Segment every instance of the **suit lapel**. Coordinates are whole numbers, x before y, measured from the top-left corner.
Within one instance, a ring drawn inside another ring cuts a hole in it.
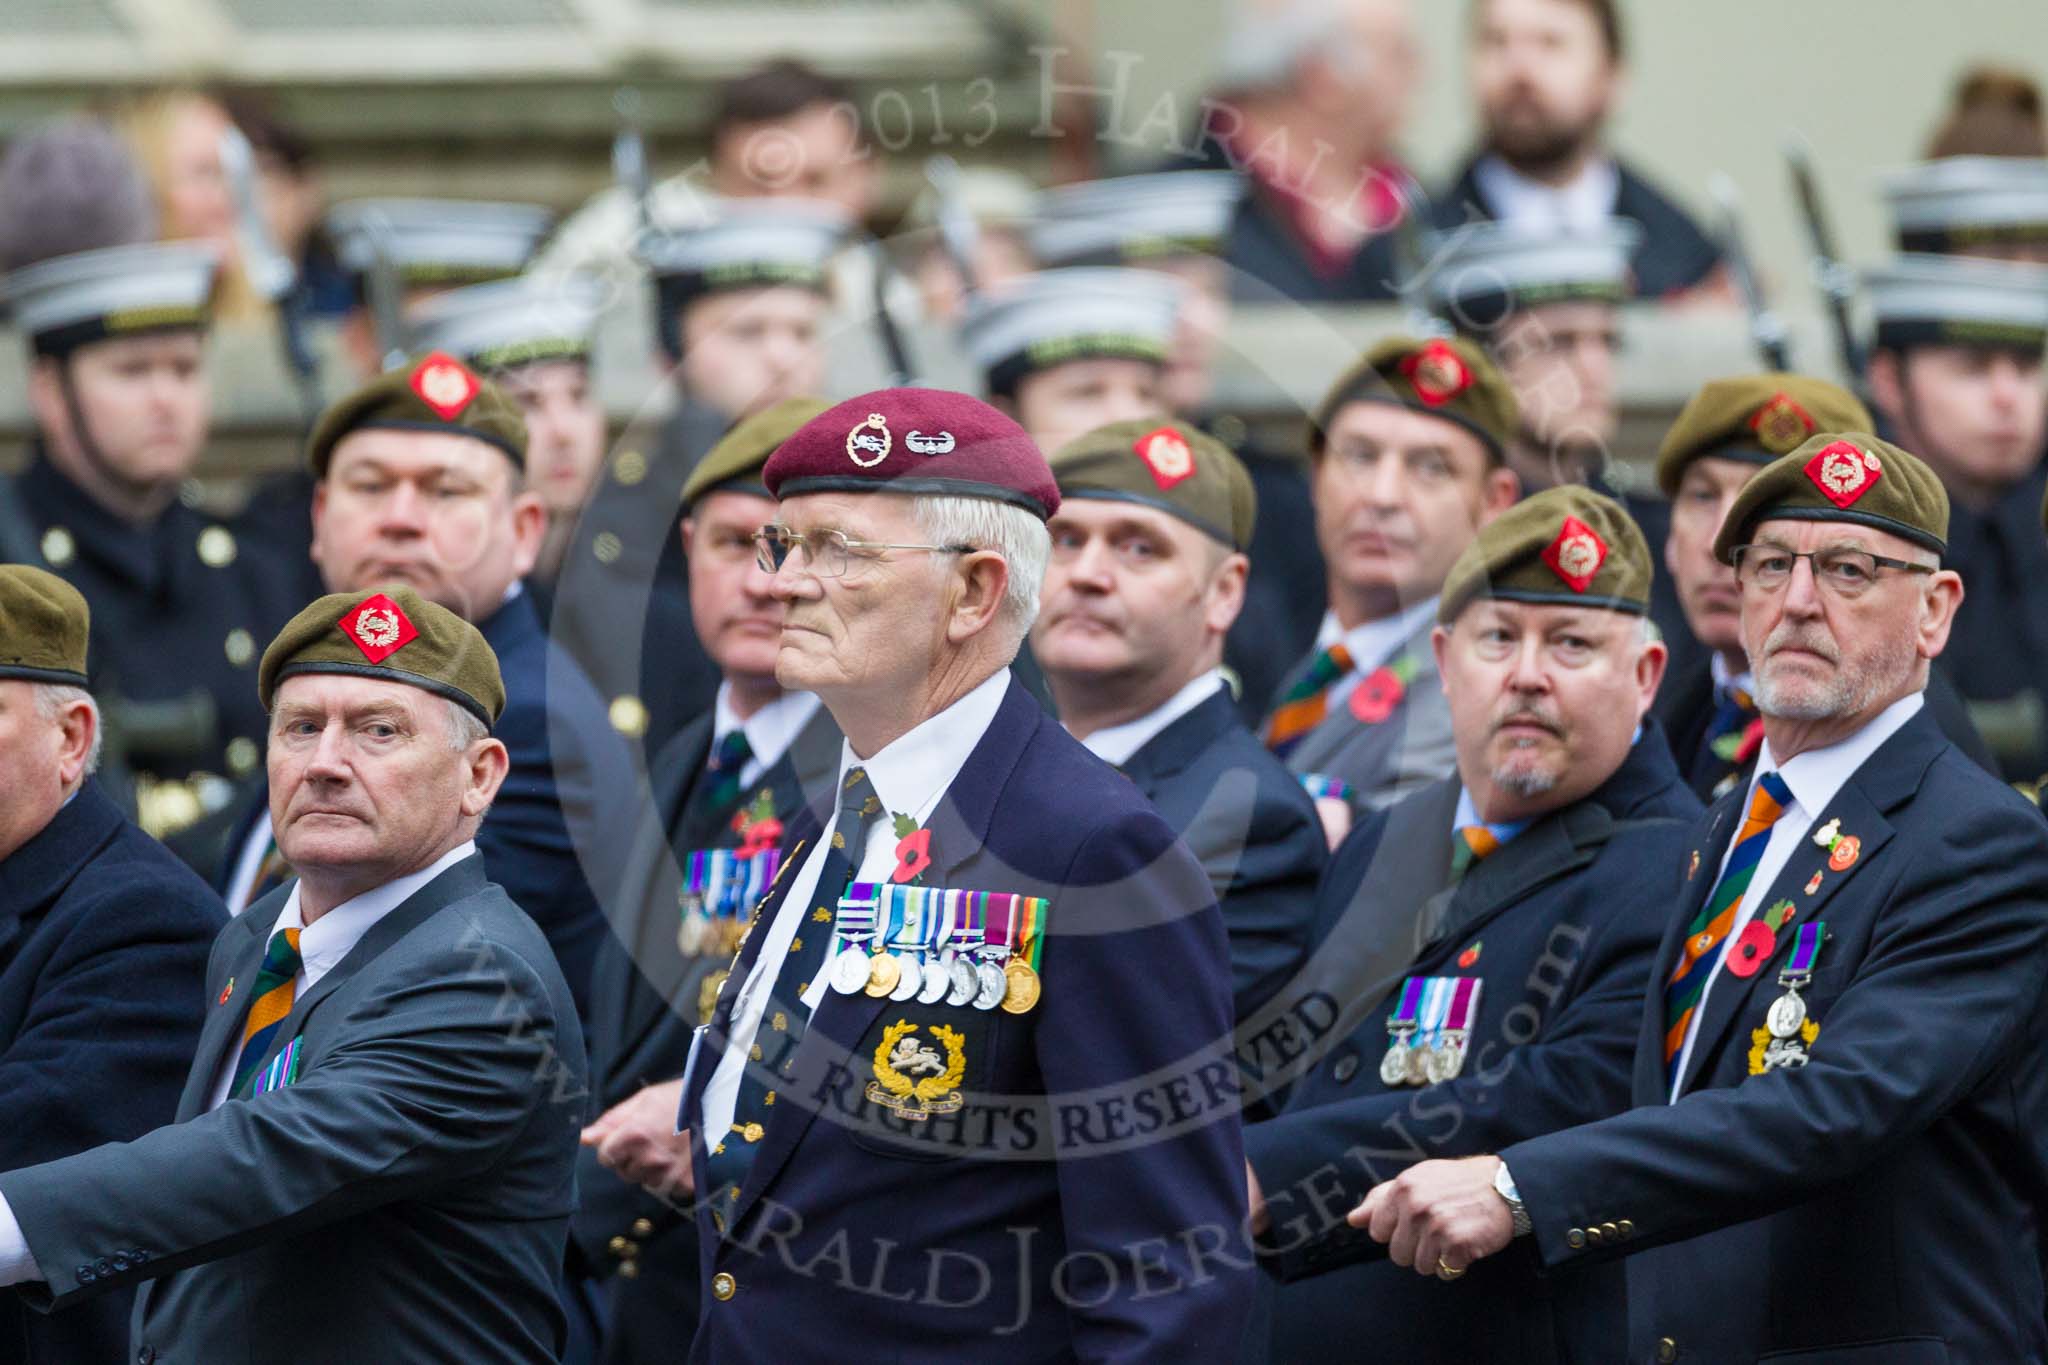
[[[1185,770],[1238,719],[1226,688],[1220,688],[1149,739],[1119,767],[1148,796],[1153,795],[1161,784]]]
[[[216,995],[207,1001],[208,1011],[177,1111],[177,1122],[186,1121],[204,1112],[228,1047],[239,1042],[244,1022],[254,997],[254,986],[268,940],[269,933],[290,892],[280,887],[231,924],[231,931],[242,936],[228,954],[223,987],[232,982],[233,988],[224,1003]]]
[[[1544,885],[1589,864],[1608,837],[1614,822],[1605,808],[1585,799],[1526,829],[1488,857],[1472,865],[1435,922],[1423,926],[1425,955],[1445,941],[1470,939],[1491,920]]]
[[[1665,1103],[1670,1098],[1670,1088],[1663,1050],[1666,987],[1691,924],[1716,880],[1720,860],[1735,829],[1733,813],[1747,794],[1738,790],[1714,804],[1697,825],[1676,910],[1668,920],[1652,966],[1637,1051],[1633,1090],[1636,1104]]]
[[[955,872],[981,853],[996,805],[1025,748],[1042,724],[1052,724],[1042,707],[1013,677],[996,716],[954,779],[930,819],[932,864],[921,881],[930,886],[952,886]],[[881,1012],[897,1004],[886,996],[842,995],[827,988],[797,1049],[794,1071],[800,1083],[823,1076],[836,1058],[847,1058]],[[737,1227],[756,1197],[771,1182],[809,1129],[820,1105],[796,1104],[777,1108],[733,1211],[731,1226]]]

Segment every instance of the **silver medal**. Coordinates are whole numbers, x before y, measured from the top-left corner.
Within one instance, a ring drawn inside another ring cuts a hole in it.
[[[685,957],[696,957],[703,951],[708,921],[701,911],[685,910],[678,936],[678,948]]]
[[[1799,1033],[1807,1018],[1807,1007],[1797,990],[1788,988],[1786,993],[1773,1002],[1767,1014],[1767,1028],[1774,1039],[1791,1039]]]
[[[855,994],[863,991],[869,979],[869,956],[861,947],[846,947],[835,957],[831,969],[831,985],[834,990],[842,994]]]
[[[974,1002],[981,990],[981,980],[973,961],[964,955],[955,957],[950,964],[950,989],[946,999],[947,1004],[953,1006],[963,1006]]]
[[[914,953],[896,953],[896,959],[900,967],[900,975],[895,987],[889,994],[889,998],[897,1002],[907,1001],[919,993],[922,985],[923,971]]]
[[[982,960],[976,967],[979,984],[978,992],[973,1001],[974,1008],[984,1010],[994,1009],[1002,1000],[1007,991],[1007,979],[1001,966],[992,961]]]
[[[923,980],[917,996],[919,1003],[930,1005],[937,1004],[949,994],[954,983],[947,958],[926,961],[922,967]]]
[[[1400,1086],[1407,1083],[1409,1061],[1407,1056],[1408,1046],[1404,1037],[1392,1043],[1380,1063],[1379,1074],[1382,1082],[1389,1087]]]

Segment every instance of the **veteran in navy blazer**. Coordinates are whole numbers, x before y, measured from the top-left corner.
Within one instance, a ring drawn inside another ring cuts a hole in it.
[[[0,770],[8,774],[8,798],[0,810],[0,1091],[18,1113],[0,1132],[0,1169],[13,1169],[141,1135],[170,1120],[200,1031],[207,950],[226,918],[218,899],[175,856],[125,818],[91,776],[100,745],[99,711],[85,687],[89,612],[85,598],[56,576],[28,566],[0,566]],[[121,1293],[50,1317],[36,1316],[10,1297],[0,1300],[0,1358],[36,1365],[125,1358],[131,1294]]]
[[[781,879],[766,898],[677,1091],[687,1137],[608,1130],[600,1154],[627,1173],[662,1180],[685,1158],[698,1198],[707,1303],[691,1359],[724,1362],[809,1358],[844,1351],[900,1361],[1228,1360],[1250,1305],[1247,1263],[1229,1252],[1245,1210],[1226,938],[1206,876],[1130,784],[1064,733],[1007,671],[1036,609],[1047,516],[1060,500],[1050,472],[1023,430],[982,403],[937,391],[905,389],[866,394],[817,416],[770,457],[765,479],[781,504],[762,541],[786,608],[777,678],[818,692],[847,736],[835,800],[790,822]]]
[[[1524,1362],[1618,1360],[1627,1326],[1621,1272],[1546,1279],[1527,1258],[1489,1266],[1462,1285],[1417,1280],[1341,1217],[1377,1182],[1424,1158],[1482,1151],[1626,1107],[1643,980],[1663,926],[1662,905],[1639,894],[1647,870],[1677,867],[1698,810],[1647,711],[1661,677],[1665,650],[1646,628],[1651,559],[1642,535],[1617,502],[1569,484],[1534,496],[1483,530],[1450,575],[1434,644],[1460,741],[1459,774],[1368,818],[1339,848],[1321,890],[1316,951],[1285,997],[1329,1001],[1324,1042],[1278,1117],[1247,1129],[1247,1156],[1263,1195],[1269,1267],[1282,1277],[1267,1338],[1247,1343],[1249,1360],[1306,1360],[1326,1342],[1369,1337],[1388,1359]],[[1581,560],[1595,566],[1590,576],[1565,572]]]
[[[322,597],[289,623],[262,659],[258,690],[273,718],[268,767],[280,845],[301,875],[222,929],[207,967],[204,1025],[173,1123],[134,1139],[0,1175],[0,1275],[37,1307],[56,1308],[152,1280],[138,1297],[130,1350],[143,1365],[290,1357],[308,1362],[558,1360],[564,1328],[557,1292],[574,1189],[575,1132],[588,1093],[583,1044],[569,991],[539,930],[486,876],[473,835],[508,766],[488,727],[504,702],[495,660],[476,629],[407,588]]]
[[[1715,548],[1741,579],[1743,635],[1766,728],[1754,776],[1710,810],[1681,872],[1638,1037],[1631,1112],[1502,1147],[1497,1155],[1420,1166],[1377,1190],[1354,1215],[1404,1263],[1440,1257],[1459,1267],[1514,1243],[1508,1208],[1482,1192],[1503,1177],[1519,1189],[1531,1231],[1513,1251],[1558,1269],[1629,1255],[1630,1361],[2008,1362],[2048,1360],[2039,1226],[2048,1200],[2048,1153],[2038,1123],[2048,1090],[2039,1002],[2048,970],[2048,840],[2037,811],[1961,755],[1941,734],[1920,694],[1964,590],[1957,575],[1940,567],[1948,505],[1934,474],[1908,453],[1864,434],[1820,434],[1757,474],[1737,501]]]
[[[1235,1014],[1244,1019],[1289,977],[1306,953],[1315,884],[1327,859],[1327,843],[1315,806],[1302,786],[1241,722],[1221,666],[1226,637],[1243,608],[1258,504],[1249,472],[1230,448],[1188,423],[1141,420],[1109,424],[1075,439],[1049,457],[1063,500],[1049,525],[1052,552],[1031,641],[1063,723],[1089,750],[1126,773],[1208,871],[1229,934]]]

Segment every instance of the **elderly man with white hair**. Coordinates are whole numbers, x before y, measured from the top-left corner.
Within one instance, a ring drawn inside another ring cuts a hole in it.
[[[1059,489],[1025,430],[984,403],[948,392],[896,388],[828,408],[781,445],[764,469],[778,516],[757,538],[785,607],[777,681],[816,692],[846,736],[834,798],[789,820],[779,867],[682,1079],[624,1102],[585,1134],[608,1163],[641,1181],[694,1187],[709,1295],[691,1361],[813,1360],[849,1347],[862,1358],[937,1362],[1226,1360],[1234,1355],[1251,1295],[1226,938],[1207,877],[1135,787],[1071,738],[1008,673],[1036,609]]]
[[[225,909],[198,877],[120,813],[93,777],[102,741],[99,709],[85,687],[89,610],[84,597],[59,577],[30,566],[0,566],[0,773],[6,773],[7,798],[0,802],[0,1094],[33,1119],[0,1125],[0,1171],[136,1137],[172,1118],[200,1032],[205,972],[211,943],[226,919]],[[130,1293],[119,1293],[51,1316],[34,1315],[12,1295],[0,1299],[0,1359],[37,1365],[126,1358]]]

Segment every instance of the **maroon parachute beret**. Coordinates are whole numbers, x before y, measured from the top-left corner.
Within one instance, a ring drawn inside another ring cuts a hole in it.
[[[771,495],[780,498],[820,492],[880,492],[989,498],[1018,506],[1048,519],[1061,503],[1057,483],[1043,454],[1021,426],[985,402],[953,391],[906,387],[880,390],[841,402],[806,423],[780,445],[764,467],[764,482]]]

